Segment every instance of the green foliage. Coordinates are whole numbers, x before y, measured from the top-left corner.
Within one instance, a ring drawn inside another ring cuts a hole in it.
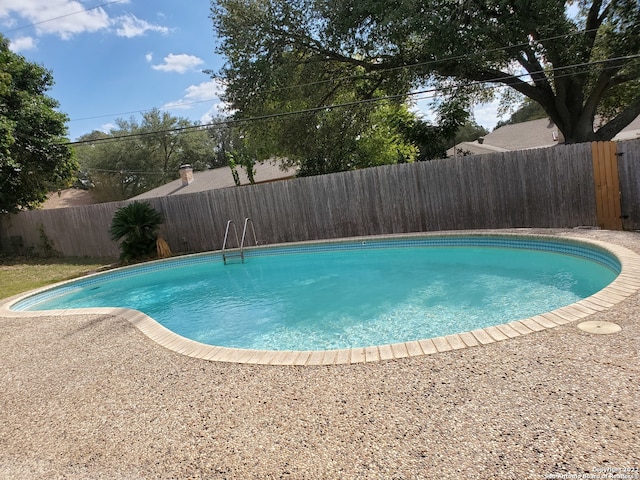
[[[473,141],[489,133],[487,129],[479,125],[473,121],[468,121],[459,128],[453,140],[449,145],[449,148],[459,143],[464,142]]]
[[[66,115],[57,111],[58,102],[45,94],[53,86],[53,78],[50,71],[39,65],[26,61],[25,58],[10,51],[7,40],[0,35],[0,64],[2,68],[0,75],[0,213],[35,208],[46,199],[46,194],[53,189],[66,186],[70,181],[77,168],[73,153],[67,143]]]
[[[496,124],[496,129],[504,125],[515,124],[548,117],[547,113],[544,110],[541,105],[530,100],[525,100],[517,110],[511,115],[509,119],[505,121],[501,121]]]
[[[53,243],[46,233],[44,227],[41,223],[38,228],[39,233],[40,245],[40,249],[41,253],[44,258],[50,258],[56,256],[57,252],[55,251]]]
[[[129,120],[117,119],[115,128],[108,133],[95,131],[80,138],[76,150],[82,170],[87,172],[94,186],[93,197],[101,202],[127,199],[178,178],[180,165],[188,163],[196,170],[201,170],[222,165],[224,161],[215,153],[221,132],[210,130],[189,128],[197,125],[185,118],[175,117],[156,108],[143,114],[143,119],[139,124],[133,117]],[[127,138],[131,135],[142,135]]]
[[[239,129],[235,128],[229,131],[230,137],[230,141],[227,146],[226,157],[231,170],[234,181],[237,187],[241,185],[239,174],[237,169],[240,167],[244,168],[248,179],[251,185],[255,183],[255,163],[258,161],[256,149],[257,144],[249,141],[245,136],[244,132]]]
[[[235,155],[231,152],[228,152],[228,162],[231,169],[233,179],[236,186],[241,186],[241,183],[237,169],[238,165],[235,159]]]
[[[451,101],[440,106],[438,126],[434,126],[420,120],[409,123],[406,132],[407,138],[411,139],[419,147],[420,155],[418,159],[421,161],[447,157],[447,150],[453,146],[458,140],[470,128],[470,124],[469,116],[461,104]]]
[[[120,259],[126,262],[134,260],[152,257],[156,251],[156,243],[159,227],[164,221],[162,215],[148,203],[136,201],[117,210],[113,217],[109,232],[112,240],[116,242],[122,240],[120,245],[121,251]]]
[[[420,122],[409,109],[406,97],[384,98],[389,94],[409,85],[401,75],[391,78],[367,74],[360,66],[344,62],[325,62],[312,52],[294,47],[275,33],[267,33],[267,25],[280,22],[276,28],[288,28],[303,20],[304,12],[293,11],[294,5],[289,5],[257,2],[219,2],[214,8],[212,17],[218,34],[225,39],[219,50],[229,61],[220,73],[226,86],[224,98],[237,120],[253,119],[240,124],[241,132],[236,135],[245,139],[239,153],[248,151],[253,161],[276,158],[287,166],[298,166],[300,176],[335,172],[385,164],[412,161],[421,158],[420,147],[408,134],[408,124]],[[303,16],[286,19],[289,14]],[[289,115],[285,112],[305,112]],[[439,131],[434,128],[431,133],[435,134]]]
[[[24,250],[24,242],[23,237],[19,235],[9,236],[10,253],[14,255],[22,255]]]
[[[437,86],[440,90],[439,104],[443,106],[451,102],[468,107],[477,102],[491,100],[497,91],[491,86],[506,86],[518,95],[509,101],[521,101],[524,96],[539,104],[563,133],[567,143],[610,139],[640,113],[640,5],[637,0],[508,0],[470,0],[462,2],[431,0],[420,2],[401,0],[391,3],[380,0],[213,0],[211,17],[221,42],[218,51],[227,57],[227,64],[220,74],[228,84],[227,101],[237,111],[254,115],[272,99],[278,111],[299,110],[301,97],[309,99],[308,106],[315,107],[349,100],[344,94],[350,92],[353,100],[371,99],[381,95],[406,95],[414,89]],[[594,118],[599,111],[611,120],[594,132]]]

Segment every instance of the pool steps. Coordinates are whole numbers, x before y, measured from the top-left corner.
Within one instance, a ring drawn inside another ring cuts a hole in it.
[[[221,254],[225,265],[227,264],[227,260],[235,256],[240,258],[243,264],[244,262],[244,248],[248,227],[250,224],[253,235],[254,246],[258,245],[253,221],[247,217],[244,221],[242,236],[241,240],[238,239],[238,232],[234,221],[230,219],[227,221]],[[237,248],[235,249],[227,249],[227,244],[229,232],[231,226],[233,226]]]

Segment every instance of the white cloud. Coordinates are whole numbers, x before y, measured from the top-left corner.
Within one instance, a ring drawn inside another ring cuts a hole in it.
[[[37,35],[54,34],[66,39],[83,32],[94,32],[109,27],[109,18],[106,12],[101,8],[90,10],[85,10],[85,6],[77,0],[2,0],[0,7],[0,18],[6,17],[8,21],[21,25],[27,22],[34,25]],[[12,15],[16,15],[22,19],[17,21]]]
[[[144,20],[138,18],[132,14],[128,14],[116,18],[113,22],[114,24],[119,25],[116,29],[116,34],[123,37],[130,38],[143,35],[149,31],[158,32],[164,35],[168,34],[171,30],[169,28],[152,24]]]
[[[171,110],[187,110],[192,108],[192,102],[185,102],[187,101],[180,99],[182,100],[177,100],[166,103],[162,105],[162,109]]]
[[[36,42],[33,37],[27,37],[19,37],[11,41],[9,47],[13,52],[18,53],[23,51],[35,49],[36,47]]]
[[[498,100],[487,104],[482,104],[475,107],[473,111],[476,123],[490,130],[492,130],[501,118],[498,114],[499,104]]]
[[[151,67],[156,70],[171,72],[184,73],[204,63],[204,61],[196,56],[184,54],[169,54],[164,58],[164,62],[162,64],[154,65]]]
[[[213,105],[205,114],[201,116],[200,121],[200,125],[205,125],[210,123],[217,117],[224,116],[228,113],[227,108],[227,104],[220,102]]]
[[[150,52],[145,55],[145,57],[146,61],[150,63],[153,59],[153,54],[154,53]]]
[[[69,39],[75,35],[88,32],[111,31],[115,28],[115,33],[120,36],[131,37],[142,35],[148,31],[156,31],[164,34],[171,32],[169,28],[158,25],[151,24],[130,14],[113,18],[101,7],[92,9],[78,0],[0,0],[0,19],[5,26],[33,25],[38,36],[49,34],[58,36],[64,39]],[[128,3],[128,0],[123,0],[120,5]]]
[[[183,97],[192,101],[198,101],[209,100],[213,98],[219,98],[225,90],[223,86],[218,80],[212,80],[207,82],[203,82],[198,85],[192,85],[185,89],[186,95]]]
[[[161,107],[164,109],[173,110],[184,110],[191,109],[196,104],[211,102],[213,104],[210,110],[201,118],[201,123],[208,123],[215,113],[221,113],[225,108],[225,104],[221,102],[220,97],[224,91],[223,85],[218,80],[210,80],[212,81],[203,82],[197,85],[191,85],[185,89],[185,93],[181,99],[167,103]]]

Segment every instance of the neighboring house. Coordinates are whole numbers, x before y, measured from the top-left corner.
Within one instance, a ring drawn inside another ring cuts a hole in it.
[[[471,154],[472,155],[549,147],[563,142],[561,134],[553,122],[546,118],[503,126],[484,136],[472,142],[463,142],[448,150],[446,156],[451,157]],[[613,138],[614,141],[640,138],[640,116]]]
[[[189,166],[183,166],[180,170],[181,178],[131,198],[136,200],[191,193],[236,186],[231,168],[227,166],[209,170],[193,172]],[[289,179],[295,177],[297,169],[283,169],[277,164],[269,162],[255,163],[254,180],[256,184]],[[241,185],[248,185],[250,182],[244,168],[238,166],[237,171]]]

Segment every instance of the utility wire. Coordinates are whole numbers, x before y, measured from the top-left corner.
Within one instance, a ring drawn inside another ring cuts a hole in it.
[[[124,169],[116,170],[104,169],[88,167],[81,170],[87,171],[91,171],[105,173],[131,174],[146,175],[165,175],[166,172],[157,171],[153,172],[137,171],[133,171]]]
[[[425,90],[403,94],[391,95],[383,97],[318,107],[290,112],[286,112],[242,119],[231,119],[203,125],[196,125],[165,130],[145,132],[70,143],[70,145],[105,142],[115,142],[132,138],[165,133],[180,133],[193,130],[206,130],[218,127],[225,127],[248,122],[276,119],[288,116],[311,113],[339,108],[346,108],[363,104],[368,104],[380,101],[397,99],[409,96],[425,95],[429,94],[431,99],[439,89],[432,88]],[[105,173],[163,175],[167,173],[159,171],[153,172],[102,169],[89,167],[84,170]],[[555,71],[587,66],[592,64],[629,58],[639,58],[640,54],[595,62],[590,62],[562,67],[554,70]],[[530,75],[529,74],[511,75],[490,80],[497,81],[503,79]],[[555,77],[562,78],[570,76],[575,73],[564,73]],[[491,85],[490,88],[507,88],[507,85]],[[465,86],[486,83],[477,81]],[[451,87],[452,90],[460,87]]]
[[[137,138],[166,133],[177,133],[194,130],[205,130],[209,128],[238,125],[244,123],[282,118],[296,115],[300,115],[330,110],[399,99],[438,92],[439,88],[430,88],[423,90],[385,96],[336,104],[326,105],[288,112],[282,112],[241,119],[230,119],[206,124],[143,132],[72,142],[65,143],[65,145],[74,145],[93,144],[132,138]],[[599,64],[640,58],[640,54],[637,54],[590,62],[584,62],[552,69],[503,76],[481,81],[473,81],[463,86],[453,86],[449,89],[467,88],[471,86],[498,82],[509,79],[527,77],[533,74],[544,73],[552,73]],[[576,74],[570,72],[565,74],[555,75],[555,78],[562,78]],[[503,88],[507,85],[494,85],[490,88]]]
[[[276,88],[268,89],[267,92],[271,93],[298,88],[315,86],[330,83],[335,83],[348,80],[355,80],[365,78],[372,75],[410,69],[448,61],[456,61],[463,60],[472,56],[484,55],[489,53],[493,53],[505,50],[529,46],[530,42],[522,42],[522,43],[480,51],[434,60],[370,71],[362,74],[345,76],[332,78]],[[148,112],[157,107],[153,107],[139,110],[80,118],[68,120],[71,122],[87,120]],[[537,40],[537,43],[563,39],[595,31],[598,29],[591,29],[572,33],[548,37]],[[209,99],[190,102],[181,102],[177,105],[180,107],[213,101],[220,97],[213,97]]]

